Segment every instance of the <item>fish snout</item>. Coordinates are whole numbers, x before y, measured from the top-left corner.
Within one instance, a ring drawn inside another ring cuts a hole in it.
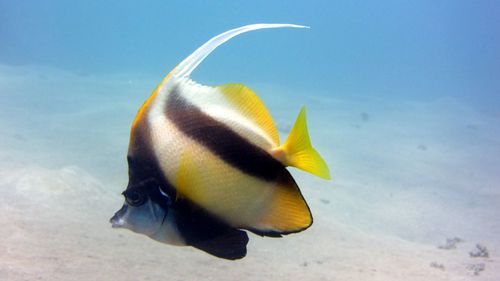
[[[113,228],[119,228],[124,226],[125,221],[123,217],[127,211],[128,206],[125,203],[120,210],[118,210],[110,220],[110,224],[111,223]]]

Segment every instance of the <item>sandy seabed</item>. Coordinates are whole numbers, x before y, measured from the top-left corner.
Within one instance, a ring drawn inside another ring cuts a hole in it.
[[[313,142],[330,165],[334,180],[327,182],[296,170],[292,171],[314,215],[314,225],[307,231],[280,239],[266,238],[251,235],[247,257],[239,261],[217,259],[193,248],[164,245],[128,231],[112,229],[108,220],[122,204],[121,192],[127,183],[126,156],[129,128],[137,109],[158,81],[126,74],[107,77],[74,74],[44,67],[13,67],[0,65],[0,225],[0,280],[500,280],[500,117],[499,113],[481,111],[453,97],[442,97],[424,102],[381,99],[375,96],[337,95],[333,93],[312,94],[299,91],[292,93],[271,85],[251,85],[268,105],[281,133],[285,137],[302,103],[308,105],[309,128]],[[487,247],[489,257],[471,257],[470,252],[477,252],[476,243]]]

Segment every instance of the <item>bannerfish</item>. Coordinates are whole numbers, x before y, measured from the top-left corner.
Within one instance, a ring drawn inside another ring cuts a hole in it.
[[[330,179],[330,173],[326,163],[310,143],[306,122],[306,110],[302,108],[286,141],[281,145],[278,132],[269,112],[259,97],[249,88],[242,84],[227,84],[215,87],[202,85],[190,79],[190,75],[203,60],[220,45],[236,36],[249,31],[270,28],[304,28],[305,26],[289,24],[253,24],[230,30],[211,39],[196,50],[179,64],[165,77],[140,108],[132,124],[127,158],[128,164],[129,182],[124,192],[125,202],[110,220],[113,227],[128,229],[167,244],[192,246],[217,257],[234,260],[246,257],[248,238],[246,230],[262,236],[276,237],[305,230],[312,224],[313,220],[310,210],[295,181],[285,167],[293,166],[325,179]]]

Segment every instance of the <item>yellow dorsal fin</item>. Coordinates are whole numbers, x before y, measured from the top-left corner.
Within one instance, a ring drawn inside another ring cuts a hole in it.
[[[326,163],[319,154],[312,146],[310,140],[306,120],[306,110],[304,106],[300,112],[293,128],[284,144],[276,149],[272,151],[273,156],[281,161],[284,165],[298,168],[325,179],[331,179],[329,169]]]
[[[279,135],[273,120],[269,112],[259,97],[249,88],[242,84],[225,84],[217,87],[228,101],[244,116],[253,122],[267,134],[268,134],[277,147],[279,144]]]

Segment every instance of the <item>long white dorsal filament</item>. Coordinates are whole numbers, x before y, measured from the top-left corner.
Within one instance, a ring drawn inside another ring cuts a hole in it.
[[[212,38],[196,50],[179,64],[172,74],[176,77],[181,78],[185,78],[190,76],[190,75],[203,60],[213,51],[219,46],[234,37],[243,33],[255,30],[271,28],[284,28],[288,27],[295,28],[309,28],[306,26],[291,24],[252,24],[233,29],[225,32]]]

